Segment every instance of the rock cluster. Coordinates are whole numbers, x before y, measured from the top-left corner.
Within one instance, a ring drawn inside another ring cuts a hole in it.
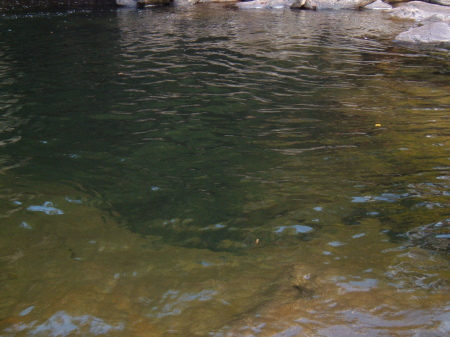
[[[411,46],[428,47],[450,47],[450,0],[430,0],[429,3],[418,1],[406,2],[409,0],[339,0],[253,0],[252,1],[238,2],[236,6],[241,9],[266,8],[281,8],[304,9],[320,10],[321,9],[359,9],[361,8],[386,10],[390,18],[395,19],[402,19],[416,21],[411,29],[398,35],[394,40],[395,43]]]
[[[172,1],[176,5],[192,5],[197,3],[214,2],[224,2],[228,3],[233,2],[233,6],[239,9],[275,9],[284,8],[308,10],[337,9],[374,9],[386,11],[389,17],[393,19],[412,20],[413,24],[411,29],[398,35],[394,40],[395,43],[409,46],[430,47],[450,47],[450,0],[423,0],[427,2],[420,1],[396,0],[281,0],[240,0],[192,0],[116,0],[119,1],[139,1],[147,3],[166,1]]]
[[[450,0],[424,0],[420,1],[398,0],[22,0],[16,1],[0,0],[0,10],[9,10],[29,8],[45,8],[54,6],[65,7],[105,6],[146,7],[172,5],[179,6],[194,5],[200,3],[225,3],[239,9],[274,9],[281,8],[306,10],[357,9],[384,10],[391,19],[412,20],[412,28],[400,34],[394,39],[394,43],[409,46],[430,48],[439,47],[450,48]]]

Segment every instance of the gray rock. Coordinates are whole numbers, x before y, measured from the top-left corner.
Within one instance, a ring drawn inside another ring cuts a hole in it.
[[[419,21],[439,21],[450,22],[450,9],[449,7],[431,4],[419,1],[414,1],[402,4],[388,12],[391,18],[404,19]]]
[[[443,22],[430,22],[420,27],[413,28],[405,32],[400,33],[394,40],[395,43],[422,45],[431,45],[450,46],[450,24]]]

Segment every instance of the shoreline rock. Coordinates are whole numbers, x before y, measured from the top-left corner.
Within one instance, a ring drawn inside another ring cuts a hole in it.
[[[439,21],[450,22],[450,7],[434,4],[427,3],[420,1],[410,1],[412,2],[403,3],[392,9],[388,11],[390,18],[395,19],[401,19],[412,20],[420,22],[429,20],[432,21]]]
[[[220,3],[226,8],[249,9],[289,9],[312,10],[357,10],[362,9],[375,10],[383,10],[390,19],[397,20],[413,20],[412,28],[396,36],[392,42],[406,47],[431,49],[436,48],[450,48],[450,0],[427,0],[419,1],[397,0],[249,0],[124,0],[24,0],[16,2],[0,0],[0,8],[1,12],[16,11],[66,9],[106,7],[132,7],[177,6],[192,6],[197,4]]]
[[[412,1],[407,3],[403,3],[396,7],[387,11],[391,19],[413,20],[417,24],[407,31],[401,33],[394,38],[393,42],[408,47],[415,47],[428,49],[431,48],[450,47],[450,7],[418,1]]]
[[[394,43],[410,45],[415,45],[419,44],[424,45],[435,45],[439,47],[450,47],[450,25],[444,22],[431,22],[419,27],[413,28],[405,32],[400,33],[394,40]]]

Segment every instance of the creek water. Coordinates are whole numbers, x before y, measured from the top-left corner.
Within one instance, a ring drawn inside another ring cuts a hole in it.
[[[450,77],[448,53],[411,51],[391,45],[391,38],[411,24],[388,20],[383,13],[367,11],[237,11],[217,6],[144,10],[37,12],[29,14],[4,14],[0,19],[0,271],[0,336],[444,336],[450,332],[449,261],[447,252],[412,243],[408,232],[420,226],[443,226],[450,221]],[[449,238],[444,229],[439,238]]]

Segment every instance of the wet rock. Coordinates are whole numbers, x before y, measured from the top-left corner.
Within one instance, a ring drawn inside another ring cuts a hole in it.
[[[444,47],[446,46],[450,46],[450,25],[444,22],[431,22],[424,25],[420,27],[413,28],[407,31],[400,34],[395,38],[394,42],[402,44],[427,45],[436,45]]]
[[[446,219],[435,223],[434,223],[418,227],[408,232],[407,235],[410,241],[413,245],[418,246],[422,248],[445,252],[448,253],[450,252],[450,219]]]
[[[298,297],[302,298],[307,297],[312,297],[318,289],[317,280],[317,276],[309,272],[304,270],[304,268],[294,267],[292,271],[288,277],[286,286],[292,288]]]
[[[389,11],[389,17],[397,19],[405,19],[419,21],[437,21],[450,22],[450,8],[445,6],[441,6],[427,3],[419,1],[413,1],[401,5]]]

